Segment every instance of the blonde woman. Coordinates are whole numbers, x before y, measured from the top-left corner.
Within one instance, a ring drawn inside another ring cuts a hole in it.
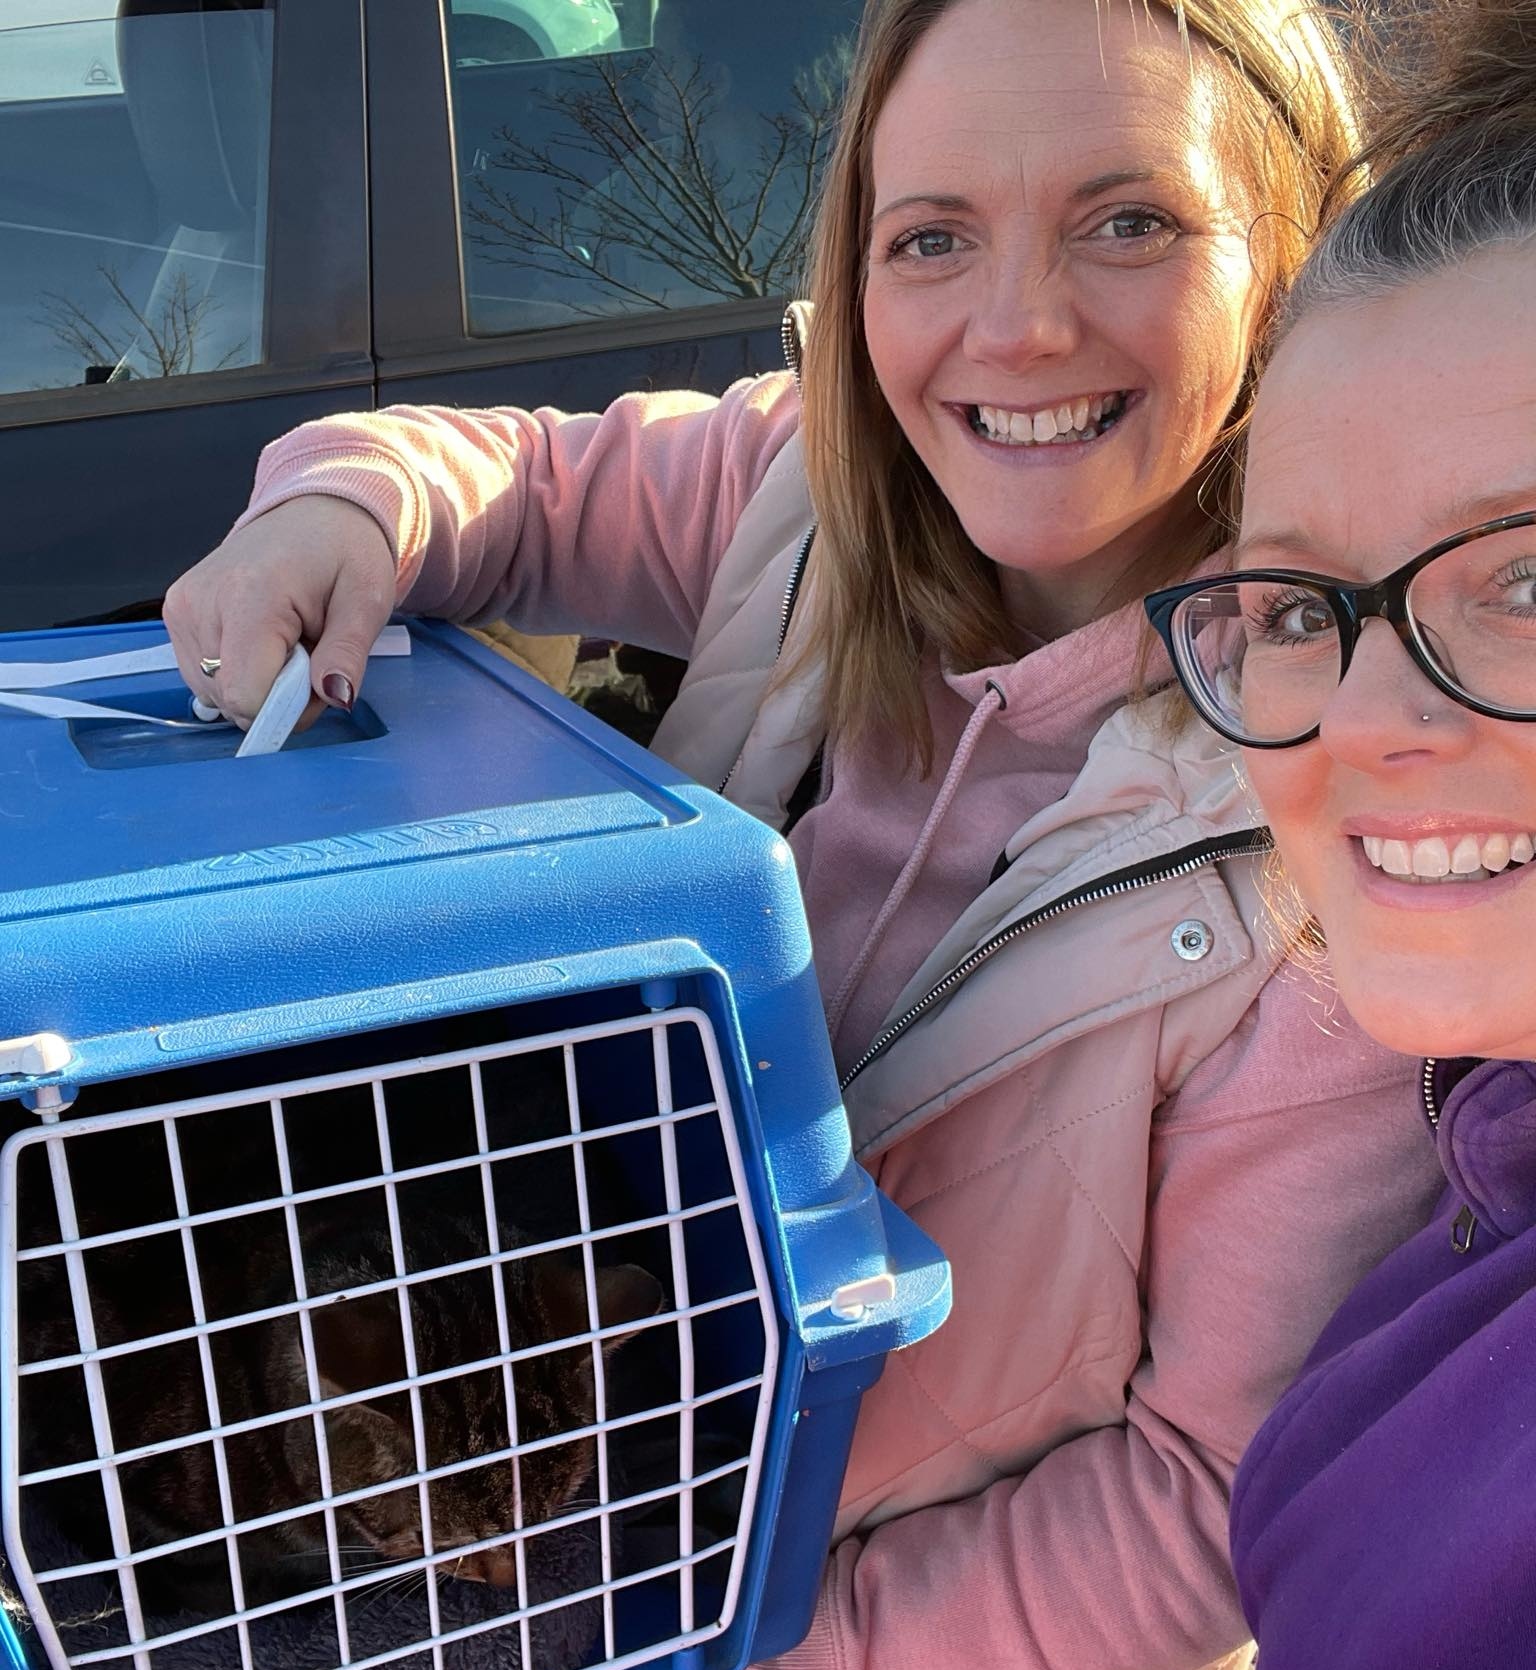
[[[1252,347],[1353,133],[1328,28],[1298,0],[1191,0],[1181,9],[1086,0],[876,0],[869,10],[819,226],[810,335],[799,372],[739,384],[722,397],[628,396],[600,415],[403,409],[306,425],[265,454],[251,507],[224,545],[175,586],[165,608],[184,672],[228,711],[249,716],[294,640],[311,643],[318,696],[348,706],[389,608],[620,637],[689,658],[689,675],[656,740],[658,752],[790,834],[857,1153],[953,1261],[956,1309],[937,1339],[896,1357],[863,1404],[823,1591],[808,1638],[782,1666],[1191,1670],[1244,1639],[1225,1549],[1226,1500],[1237,1456],[1334,1302],[1429,1210],[1433,1169],[1401,1100],[1408,1069],[1353,1035],[1322,1036],[1305,992],[1271,977],[1275,955],[1254,928],[1261,845],[1225,756],[1201,734],[1171,745],[1166,703],[1131,704],[1141,590],[1193,571],[1222,545],[1227,436],[1245,412]]]

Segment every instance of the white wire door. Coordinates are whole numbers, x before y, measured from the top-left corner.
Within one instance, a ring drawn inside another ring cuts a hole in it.
[[[1,1330],[4,1534],[13,1570],[52,1664],[168,1670],[191,1642],[249,1670],[287,1663],[470,1665],[475,1641],[499,1631],[500,1663],[528,1666],[642,1663],[723,1632],[737,1607],[778,1362],[778,1322],[717,1043],[702,1011],[681,1009],[448,1054],[19,1131],[0,1157],[5,1233]]]

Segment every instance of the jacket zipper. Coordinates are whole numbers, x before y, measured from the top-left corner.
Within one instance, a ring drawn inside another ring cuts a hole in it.
[[[781,620],[775,655],[775,663],[781,654],[786,640],[795,603],[818,525],[814,520],[802,543],[788,581],[781,609]],[[797,392],[802,390],[801,346],[792,311],[787,307],[781,321],[781,340],[785,364],[792,372]]]
[[[773,665],[775,665],[782,654],[799,590],[818,525],[813,523],[805,535],[794,563],[781,606],[781,618]],[[716,792],[723,795],[740,762],[741,753],[737,757]]]
[[[790,574],[781,606],[781,617],[774,658],[774,666],[782,654],[798,594],[818,525],[813,521],[802,542]],[[790,311],[786,309],[781,321],[781,343],[786,366],[792,371],[797,391],[801,389],[801,359],[800,344]],[[723,795],[740,762],[739,753],[716,792]]]
[[[817,525],[814,521],[802,541],[787,584],[781,607],[781,619],[775,654],[775,665],[783,650],[800,587],[817,530]]]
[[[781,319],[781,343],[785,365],[792,372],[797,390],[801,389],[801,346],[791,312],[787,307]]]
[[[1464,1255],[1471,1250],[1477,1229],[1477,1220],[1471,1205],[1463,1204],[1452,1223],[1450,1231],[1451,1246],[1456,1253]],[[1438,1133],[1440,1111],[1434,1088],[1434,1075],[1437,1064],[1436,1058],[1427,1058],[1422,1066],[1421,1089],[1423,1109],[1432,1132]]]
[[[949,994],[1001,948],[1033,928],[1078,907],[1186,876],[1213,863],[1239,857],[1260,856],[1270,850],[1271,842],[1267,828],[1253,828],[1228,837],[1216,837],[1190,846],[1166,860],[1148,860],[1087,884],[1018,920],[973,950],[914,1005],[881,1033],[841,1079],[840,1088],[845,1092],[854,1079],[939,1000]]]
[[[1436,1058],[1427,1058],[1423,1064],[1421,1083],[1421,1090],[1424,1113],[1433,1133],[1438,1131],[1440,1112],[1434,1090],[1434,1075],[1437,1064]]]

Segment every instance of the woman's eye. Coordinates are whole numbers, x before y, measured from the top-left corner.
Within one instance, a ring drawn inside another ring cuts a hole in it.
[[[1295,645],[1313,643],[1335,631],[1332,609],[1321,598],[1293,593],[1262,600],[1248,612],[1250,640],[1259,639],[1271,644]]]
[[[1292,606],[1280,616],[1277,625],[1284,634],[1298,638],[1311,638],[1331,632],[1334,624],[1331,611],[1321,602],[1309,601]]]
[[[1148,244],[1169,241],[1177,229],[1171,218],[1162,212],[1145,209],[1131,208],[1117,211],[1098,224],[1090,235],[1096,240],[1119,243]]]
[[[1505,606],[1525,610],[1536,608],[1536,572],[1513,573],[1505,579],[1500,588],[1500,602]]]
[[[921,259],[930,259],[952,254],[956,246],[955,234],[947,231],[929,228],[915,230],[902,235],[891,245],[891,255],[896,256],[911,256]]]

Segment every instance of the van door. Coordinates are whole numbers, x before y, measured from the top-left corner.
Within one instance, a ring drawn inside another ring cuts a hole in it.
[[[246,502],[256,459],[264,442],[314,415],[371,406],[362,45],[357,0],[8,0],[0,17],[0,470],[7,513],[0,520],[0,629],[30,628],[98,615],[155,595],[220,539]]]

